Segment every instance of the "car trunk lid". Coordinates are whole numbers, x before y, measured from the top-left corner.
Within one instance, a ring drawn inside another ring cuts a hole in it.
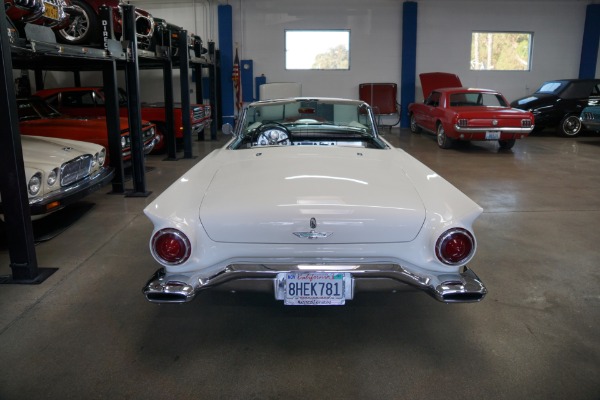
[[[419,75],[420,80],[422,88],[423,94],[424,99],[427,98],[432,91],[442,88],[463,87],[459,77],[454,74],[442,72],[432,72],[430,73],[423,73]]]
[[[250,152],[251,156],[223,166],[216,173],[201,204],[200,215],[201,222],[210,238],[218,242],[291,244],[298,243],[349,243],[406,242],[414,239],[424,223],[425,210],[419,194],[390,157],[375,157],[375,153],[390,155],[391,150],[375,150],[342,148],[312,149],[299,154],[290,152],[291,148],[265,148]]]

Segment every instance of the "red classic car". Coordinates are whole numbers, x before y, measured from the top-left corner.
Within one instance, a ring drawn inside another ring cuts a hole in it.
[[[124,4],[119,0],[70,0],[78,14],[72,21],[70,25],[57,32],[57,39],[64,43],[78,45],[97,45],[101,44],[101,27],[99,13],[99,6],[109,6],[113,8],[113,27],[115,35],[118,40],[122,33],[122,17],[121,4]],[[139,48],[145,49],[150,46],[154,31],[155,25],[152,15],[146,11],[136,7],[135,25],[138,43]]]
[[[98,117],[94,118],[70,118],[61,114],[46,103],[40,98],[33,97],[24,99],[17,99],[20,134],[78,140],[98,144],[108,148],[108,136],[106,119]],[[129,162],[131,158],[131,146],[127,118],[120,118],[122,152],[124,161]],[[143,120],[142,132],[144,144],[144,153],[149,153],[153,148],[156,142],[155,133],[155,125]]]
[[[54,108],[66,114],[73,116],[105,116],[105,106],[104,93],[101,87],[71,87],[69,88],[58,88],[41,90],[35,94],[44,99]],[[155,147],[155,153],[164,150],[164,137],[166,119],[164,103],[141,103],[141,117],[156,124],[160,138]],[[196,134],[200,132],[211,123],[211,117],[210,106],[199,104],[192,104],[190,109],[192,134]],[[174,108],[174,128],[176,138],[183,138],[182,116],[180,104]],[[127,98],[124,90],[119,89],[120,116],[127,116]]]
[[[525,137],[534,129],[534,115],[527,111],[511,108],[508,102],[501,93],[493,90],[468,88],[463,87],[457,75],[437,72],[420,74],[420,78],[425,99],[423,103],[413,103],[408,106],[411,132],[419,133],[422,129],[436,134],[439,147],[446,149],[451,147],[456,140],[466,141],[479,140],[493,140],[498,142],[501,149],[511,149],[514,145],[516,140]]]
[[[12,21],[18,24],[29,23],[47,26],[56,29],[61,29],[67,26],[70,20],[70,15],[75,12],[75,8],[71,5],[70,0],[4,0],[4,5],[7,17]]]

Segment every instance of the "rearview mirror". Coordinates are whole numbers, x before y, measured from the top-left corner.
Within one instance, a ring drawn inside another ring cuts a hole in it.
[[[233,127],[230,123],[226,123],[222,126],[221,130],[223,134],[228,135],[232,134],[233,132]]]

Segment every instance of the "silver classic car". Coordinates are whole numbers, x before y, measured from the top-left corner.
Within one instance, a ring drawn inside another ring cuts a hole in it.
[[[150,250],[160,267],[142,290],[148,300],[157,303],[188,302],[204,289],[265,290],[289,305],[342,305],[362,290],[393,290],[410,287],[422,290],[441,302],[470,302],[482,300],[486,293],[485,285],[467,265],[478,247],[471,224],[483,212],[479,206],[436,173],[403,151],[395,148],[379,135],[371,106],[361,101],[323,98],[293,98],[251,103],[238,121],[231,140],[222,148],[211,153],[175,182],[144,210],[155,226],[150,241]]]
[[[28,196],[32,219],[37,219],[59,210],[111,182],[114,173],[113,169],[105,166],[106,151],[104,147],[96,144],[65,139],[51,138],[32,136],[21,136]],[[0,212],[4,212],[0,202]]]

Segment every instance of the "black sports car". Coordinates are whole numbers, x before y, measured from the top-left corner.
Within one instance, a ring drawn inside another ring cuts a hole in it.
[[[582,124],[579,117],[585,106],[600,105],[600,79],[562,79],[544,82],[536,92],[529,96],[511,102],[512,107],[531,111],[534,115],[536,130],[556,126],[558,135],[569,137],[575,137],[579,135],[582,129]]]

